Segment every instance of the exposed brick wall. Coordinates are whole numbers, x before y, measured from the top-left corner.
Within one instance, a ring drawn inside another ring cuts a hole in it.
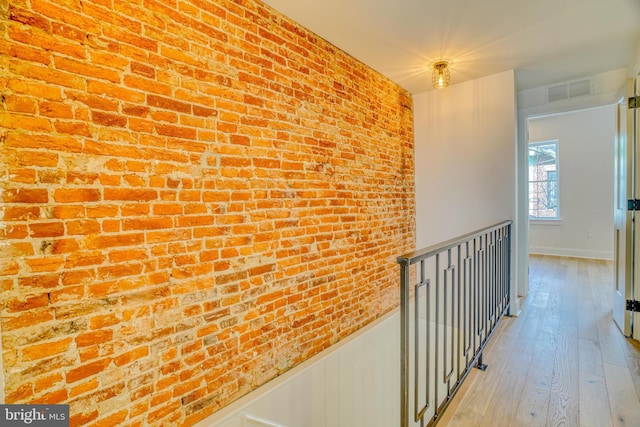
[[[71,403],[72,425],[190,425],[327,347],[397,306],[398,300],[396,255],[414,248],[413,116],[411,96],[393,83],[258,1],[148,0],[13,0],[0,5],[0,150],[1,222],[0,301],[6,403]]]

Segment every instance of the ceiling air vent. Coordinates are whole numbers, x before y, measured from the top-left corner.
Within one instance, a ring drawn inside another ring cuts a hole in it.
[[[578,80],[580,81],[569,82],[549,87],[548,88],[548,102],[552,102],[591,94],[591,79]]]

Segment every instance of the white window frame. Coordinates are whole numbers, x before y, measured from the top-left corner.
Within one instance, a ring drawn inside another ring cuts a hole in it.
[[[549,217],[540,217],[531,215],[531,209],[530,205],[531,201],[530,194],[528,194],[527,200],[528,202],[528,217],[530,222],[535,223],[561,223],[561,214],[560,175],[559,140],[547,140],[545,141],[541,141],[529,142],[527,148],[528,150],[533,147],[548,145],[555,145],[555,151],[556,155],[555,158],[556,204],[555,211],[557,216]],[[530,184],[530,178],[529,169],[527,169],[527,192],[529,193]]]

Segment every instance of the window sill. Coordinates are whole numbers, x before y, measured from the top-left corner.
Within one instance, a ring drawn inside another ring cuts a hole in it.
[[[556,226],[560,226],[564,225],[562,219],[529,219],[529,224],[532,225],[537,225]]]

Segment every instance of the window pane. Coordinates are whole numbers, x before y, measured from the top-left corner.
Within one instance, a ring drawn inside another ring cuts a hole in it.
[[[529,155],[528,159],[529,173],[529,216],[532,218],[559,218],[558,181],[557,140],[552,142],[534,143],[529,143]]]

